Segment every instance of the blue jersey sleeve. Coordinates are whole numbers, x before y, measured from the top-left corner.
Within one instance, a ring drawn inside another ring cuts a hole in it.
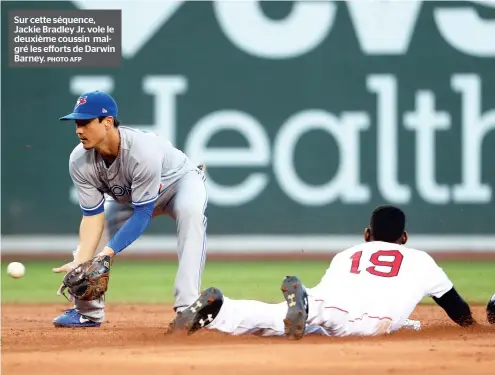
[[[128,219],[111,240],[108,245],[116,254],[120,252],[126,248],[138,238],[139,238],[148,226],[151,220],[154,208],[154,201],[142,204],[135,206],[133,215]]]

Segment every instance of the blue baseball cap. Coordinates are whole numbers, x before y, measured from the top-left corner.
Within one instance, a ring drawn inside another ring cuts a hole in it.
[[[118,108],[116,102],[109,94],[99,91],[93,91],[84,94],[79,97],[74,107],[73,112],[59,119],[60,120],[88,120],[103,116],[111,116],[116,118],[118,113]]]

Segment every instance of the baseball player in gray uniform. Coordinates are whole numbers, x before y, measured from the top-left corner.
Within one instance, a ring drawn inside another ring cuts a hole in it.
[[[178,254],[179,264],[174,287],[175,299],[174,310],[178,313],[195,301],[199,295],[202,275],[205,263],[207,218],[205,212],[207,204],[207,193],[203,168],[196,165],[187,156],[168,141],[152,133],[121,126],[118,119],[118,108],[114,99],[105,92],[96,91],[83,94],[78,99],[72,112],[59,120],[74,120],[80,142],[71,153],[69,163],[70,176],[77,190],[82,216],[79,232],[79,245],[73,253],[74,260],[58,268],[53,268],[53,272],[68,272],[94,256],[101,243],[104,230],[110,240],[99,253],[113,257],[133,243],[146,229],[152,218],[161,215],[170,215],[176,222],[178,241]],[[56,327],[99,327],[104,320],[104,298],[92,301],[74,300],[74,308],[69,309],[52,321]]]

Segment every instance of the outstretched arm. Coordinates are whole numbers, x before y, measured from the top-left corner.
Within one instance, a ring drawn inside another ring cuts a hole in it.
[[[425,294],[431,296],[436,303],[440,306],[455,323],[462,327],[469,327],[476,324],[469,306],[466,301],[462,298],[456,290],[453,284],[441,267],[439,267],[432,257],[425,253],[424,254],[424,274],[427,276],[422,279],[425,284]]]
[[[103,211],[98,214],[90,216],[83,216],[81,222],[79,232],[79,245],[78,250],[75,256],[75,262],[78,264],[82,263],[92,258],[102,236],[104,228],[104,222],[105,220]]]
[[[449,317],[457,324],[462,327],[466,327],[473,326],[477,324],[474,318],[473,318],[471,310],[468,304],[459,294],[453,286],[450,290],[438,298],[434,296],[432,298],[439,306],[443,308]]]
[[[68,272],[76,266],[92,258],[101,239],[104,228],[104,195],[95,186],[91,185],[84,176],[84,166],[78,167],[71,161],[69,165],[69,172],[78,194],[80,208],[83,216],[79,228],[79,245],[74,260],[60,267],[53,269],[53,272]]]

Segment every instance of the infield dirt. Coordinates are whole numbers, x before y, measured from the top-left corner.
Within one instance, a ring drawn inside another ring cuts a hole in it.
[[[411,318],[422,320],[422,331],[403,330],[383,337],[343,338],[305,337],[296,343],[282,338],[265,338],[253,336],[234,337],[210,331],[200,331],[190,336],[179,335],[169,336],[164,335],[166,325],[173,317],[171,306],[145,305],[108,305],[107,320],[100,328],[73,329],[55,328],[50,321],[68,306],[56,305],[24,305],[2,304],[2,375],[83,375],[92,374],[117,375],[138,374],[142,375],[161,374],[241,375],[268,374],[339,374],[391,374],[454,375],[495,374],[495,326],[487,326],[484,306],[473,306],[477,320],[485,325],[477,330],[466,330],[455,326],[438,306],[419,305]]]

